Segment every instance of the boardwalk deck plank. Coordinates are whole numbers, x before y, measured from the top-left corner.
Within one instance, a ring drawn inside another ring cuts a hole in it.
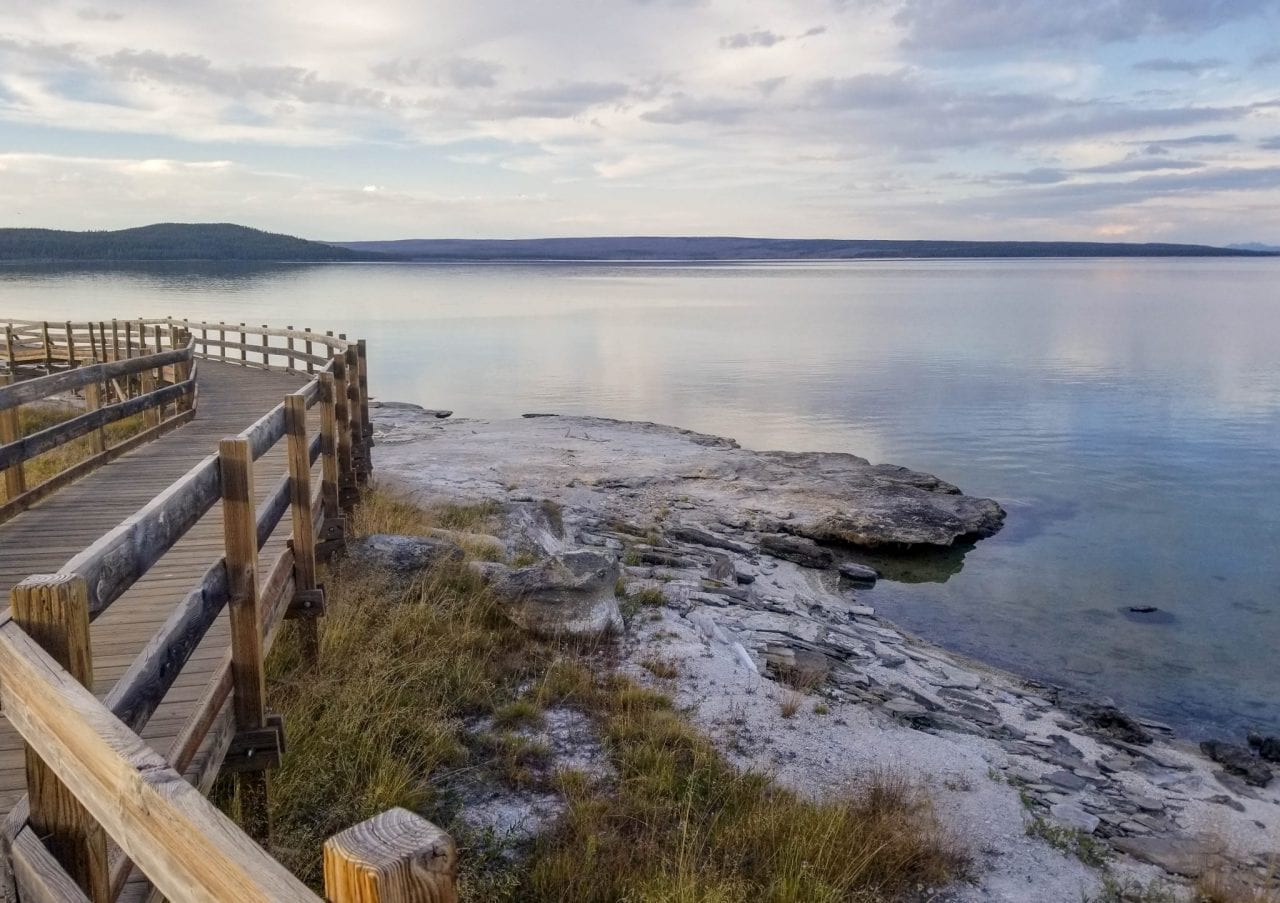
[[[200,395],[197,414],[192,422],[96,470],[0,526],[0,591],[6,601],[12,586],[32,573],[57,572],[67,560],[142,506],[215,450],[220,438],[240,432],[306,382],[304,377],[202,360],[199,369]],[[221,506],[215,506],[182,540],[92,625],[96,695],[103,697],[183,596],[222,553]],[[142,733],[156,751],[165,755],[229,645],[229,627],[225,613],[213,626]],[[13,729],[0,718],[0,810],[7,812],[26,791],[21,740]],[[255,483],[260,499],[287,469],[283,441],[256,463]],[[291,525],[287,515],[261,555],[265,565],[282,550]],[[119,900],[145,900],[150,889],[135,871]],[[188,771],[193,775],[204,763],[204,751]]]

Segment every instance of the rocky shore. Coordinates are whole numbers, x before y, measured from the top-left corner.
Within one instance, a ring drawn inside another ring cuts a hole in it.
[[[1004,513],[995,501],[970,497],[935,477],[842,454],[753,452],[725,439],[653,424],[538,415],[504,422],[447,420],[412,405],[380,405],[374,410],[378,478],[422,502],[492,500],[501,506],[505,530],[494,538],[512,564],[483,564],[487,576],[521,601],[513,614],[535,631],[618,635],[625,667],[643,679],[665,681],[679,702],[740,763],[765,767],[796,788],[822,795],[875,769],[900,770],[931,787],[943,816],[972,842],[982,868],[975,885],[948,892],[954,900],[1060,901],[1093,898],[1107,881],[1183,881],[1223,862],[1263,875],[1280,867],[1280,782],[1270,779],[1280,740],[1259,735],[1250,744],[1190,746],[1162,725],[1125,714],[1109,703],[1027,680],[955,656],[909,635],[875,614],[873,586],[893,557],[942,548],[957,565],[970,544],[1001,529]]]

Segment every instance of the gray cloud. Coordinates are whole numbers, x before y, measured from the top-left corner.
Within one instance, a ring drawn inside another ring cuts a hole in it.
[[[1192,173],[1176,173],[1144,176],[1126,181],[1077,183],[1013,190],[983,198],[974,198],[960,203],[970,211],[994,214],[1025,213],[1032,209],[1043,219],[1134,204],[1165,197],[1201,195],[1221,192],[1254,191],[1280,188],[1280,166],[1252,168],[1226,168],[1198,170]]]
[[[679,93],[666,105],[656,110],[644,113],[641,118],[650,122],[669,125],[685,124],[697,122],[724,125],[735,123],[751,112],[753,108],[737,102],[712,98],[693,98]]]
[[[1027,171],[1003,173],[990,177],[989,181],[1012,182],[1026,184],[1054,184],[1065,181],[1071,176],[1065,171],[1060,169],[1048,167],[1039,167]]]
[[[1190,126],[1207,122],[1239,119],[1260,105],[1223,107],[1202,106],[1142,107],[1113,101],[1064,99],[1053,95],[1012,92],[967,92],[922,80],[914,71],[902,69],[895,72],[814,81],[810,91],[811,104],[822,109],[857,116],[876,114],[864,127],[875,130],[874,135],[906,148],[964,146],[991,143],[1043,142],[1139,131],[1151,128]]]
[[[810,28],[803,32],[799,37],[804,38],[822,35],[828,31],[827,26],[823,25],[819,25]]]
[[[321,78],[317,73],[299,67],[283,66],[243,66],[232,69],[219,67],[206,57],[187,53],[170,54],[148,50],[122,50],[99,59],[102,66],[115,77],[135,81],[147,81],[179,87],[199,88],[234,98],[242,98],[255,94],[272,99],[362,107],[393,107],[396,103],[384,92]]]
[[[1215,134],[1204,134],[1166,138],[1145,142],[1144,151],[1149,154],[1160,153],[1168,153],[1167,148],[1209,145],[1217,145],[1237,143],[1239,139],[1238,135],[1231,133],[1217,133]]]
[[[399,58],[374,65],[370,68],[374,75],[390,83],[401,86],[420,84],[431,84],[439,87],[474,88],[490,88],[496,85],[498,76],[504,68],[501,64],[485,60],[465,57],[453,57],[438,63],[430,62],[416,57],[407,59]]]
[[[894,21],[907,30],[905,45],[918,49],[962,51],[1032,44],[1081,45],[1126,41],[1150,34],[1171,33],[1204,33],[1228,22],[1265,13],[1275,13],[1280,7],[1278,0],[1075,0],[1066,4],[1060,0],[1004,0],[980,4],[967,0],[905,0]]]
[[[1159,157],[1136,156],[1105,164],[1080,169],[1076,172],[1098,174],[1117,174],[1147,172],[1166,170],[1190,170],[1204,168],[1205,164],[1198,161],[1171,159]]]
[[[76,14],[80,19],[88,21],[93,21],[116,22],[124,19],[124,14],[113,10],[105,10],[89,7],[78,9]]]
[[[761,80],[755,82],[755,87],[766,97],[770,96],[788,80],[786,76],[780,76]]]
[[[1280,150],[1280,135],[1267,138],[1259,142],[1259,148],[1266,150]]]
[[[1139,61],[1132,66],[1135,70],[1160,73],[1182,73],[1192,75],[1198,75],[1221,68],[1226,65],[1228,61],[1218,58],[1186,59],[1178,59],[1162,57]]]
[[[756,30],[748,32],[743,32],[721,37],[718,45],[723,49],[744,49],[754,47],[771,47],[786,40],[786,37],[767,30]]]
[[[631,90],[626,84],[615,82],[572,82],[518,92],[507,102],[494,111],[506,116],[540,118],[569,118],[580,114],[597,105],[621,101],[630,96]]]
[[[1251,65],[1256,68],[1261,68],[1271,66],[1280,63],[1280,48],[1274,48],[1258,54],[1252,60]]]

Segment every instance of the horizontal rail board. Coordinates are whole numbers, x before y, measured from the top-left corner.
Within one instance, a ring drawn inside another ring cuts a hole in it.
[[[138,357],[103,363],[91,364],[52,375],[24,381],[0,388],[0,410],[5,410],[89,385],[169,365],[192,360],[193,346],[189,345],[184,348]]]
[[[221,480],[217,454],[209,456],[111,531],[66,563],[65,570],[81,575],[87,581],[91,617],[100,614],[171,548],[220,498]]]
[[[193,392],[195,385],[194,380],[187,380],[94,411],[90,411],[0,447],[0,469],[6,468],[57,448],[111,423],[144,411],[171,403]]]

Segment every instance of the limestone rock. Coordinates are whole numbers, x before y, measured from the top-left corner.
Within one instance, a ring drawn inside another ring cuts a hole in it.
[[[595,550],[582,549],[563,553],[527,567],[510,570],[493,583],[494,591],[512,601],[511,617],[526,630],[543,635],[598,636],[621,631],[624,627],[614,590],[620,571],[619,561],[615,555]]]
[[[1195,878],[1202,874],[1210,864],[1211,850],[1200,840],[1188,837],[1170,836],[1166,837],[1125,837],[1113,839],[1112,844],[1117,851],[1128,854],[1138,860],[1158,866],[1168,872],[1190,878]]]
[[[1249,749],[1245,747],[1220,741],[1205,741],[1200,744],[1201,750],[1214,761],[1222,765],[1227,772],[1242,777],[1246,783],[1256,786],[1264,787],[1268,785],[1273,776],[1271,769],[1259,759],[1255,757]]]
[[[766,534],[760,538],[760,548],[770,555],[808,567],[823,569],[831,567],[834,562],[834,555],[830,550],[823,548],[811,539],[787,534]]]

